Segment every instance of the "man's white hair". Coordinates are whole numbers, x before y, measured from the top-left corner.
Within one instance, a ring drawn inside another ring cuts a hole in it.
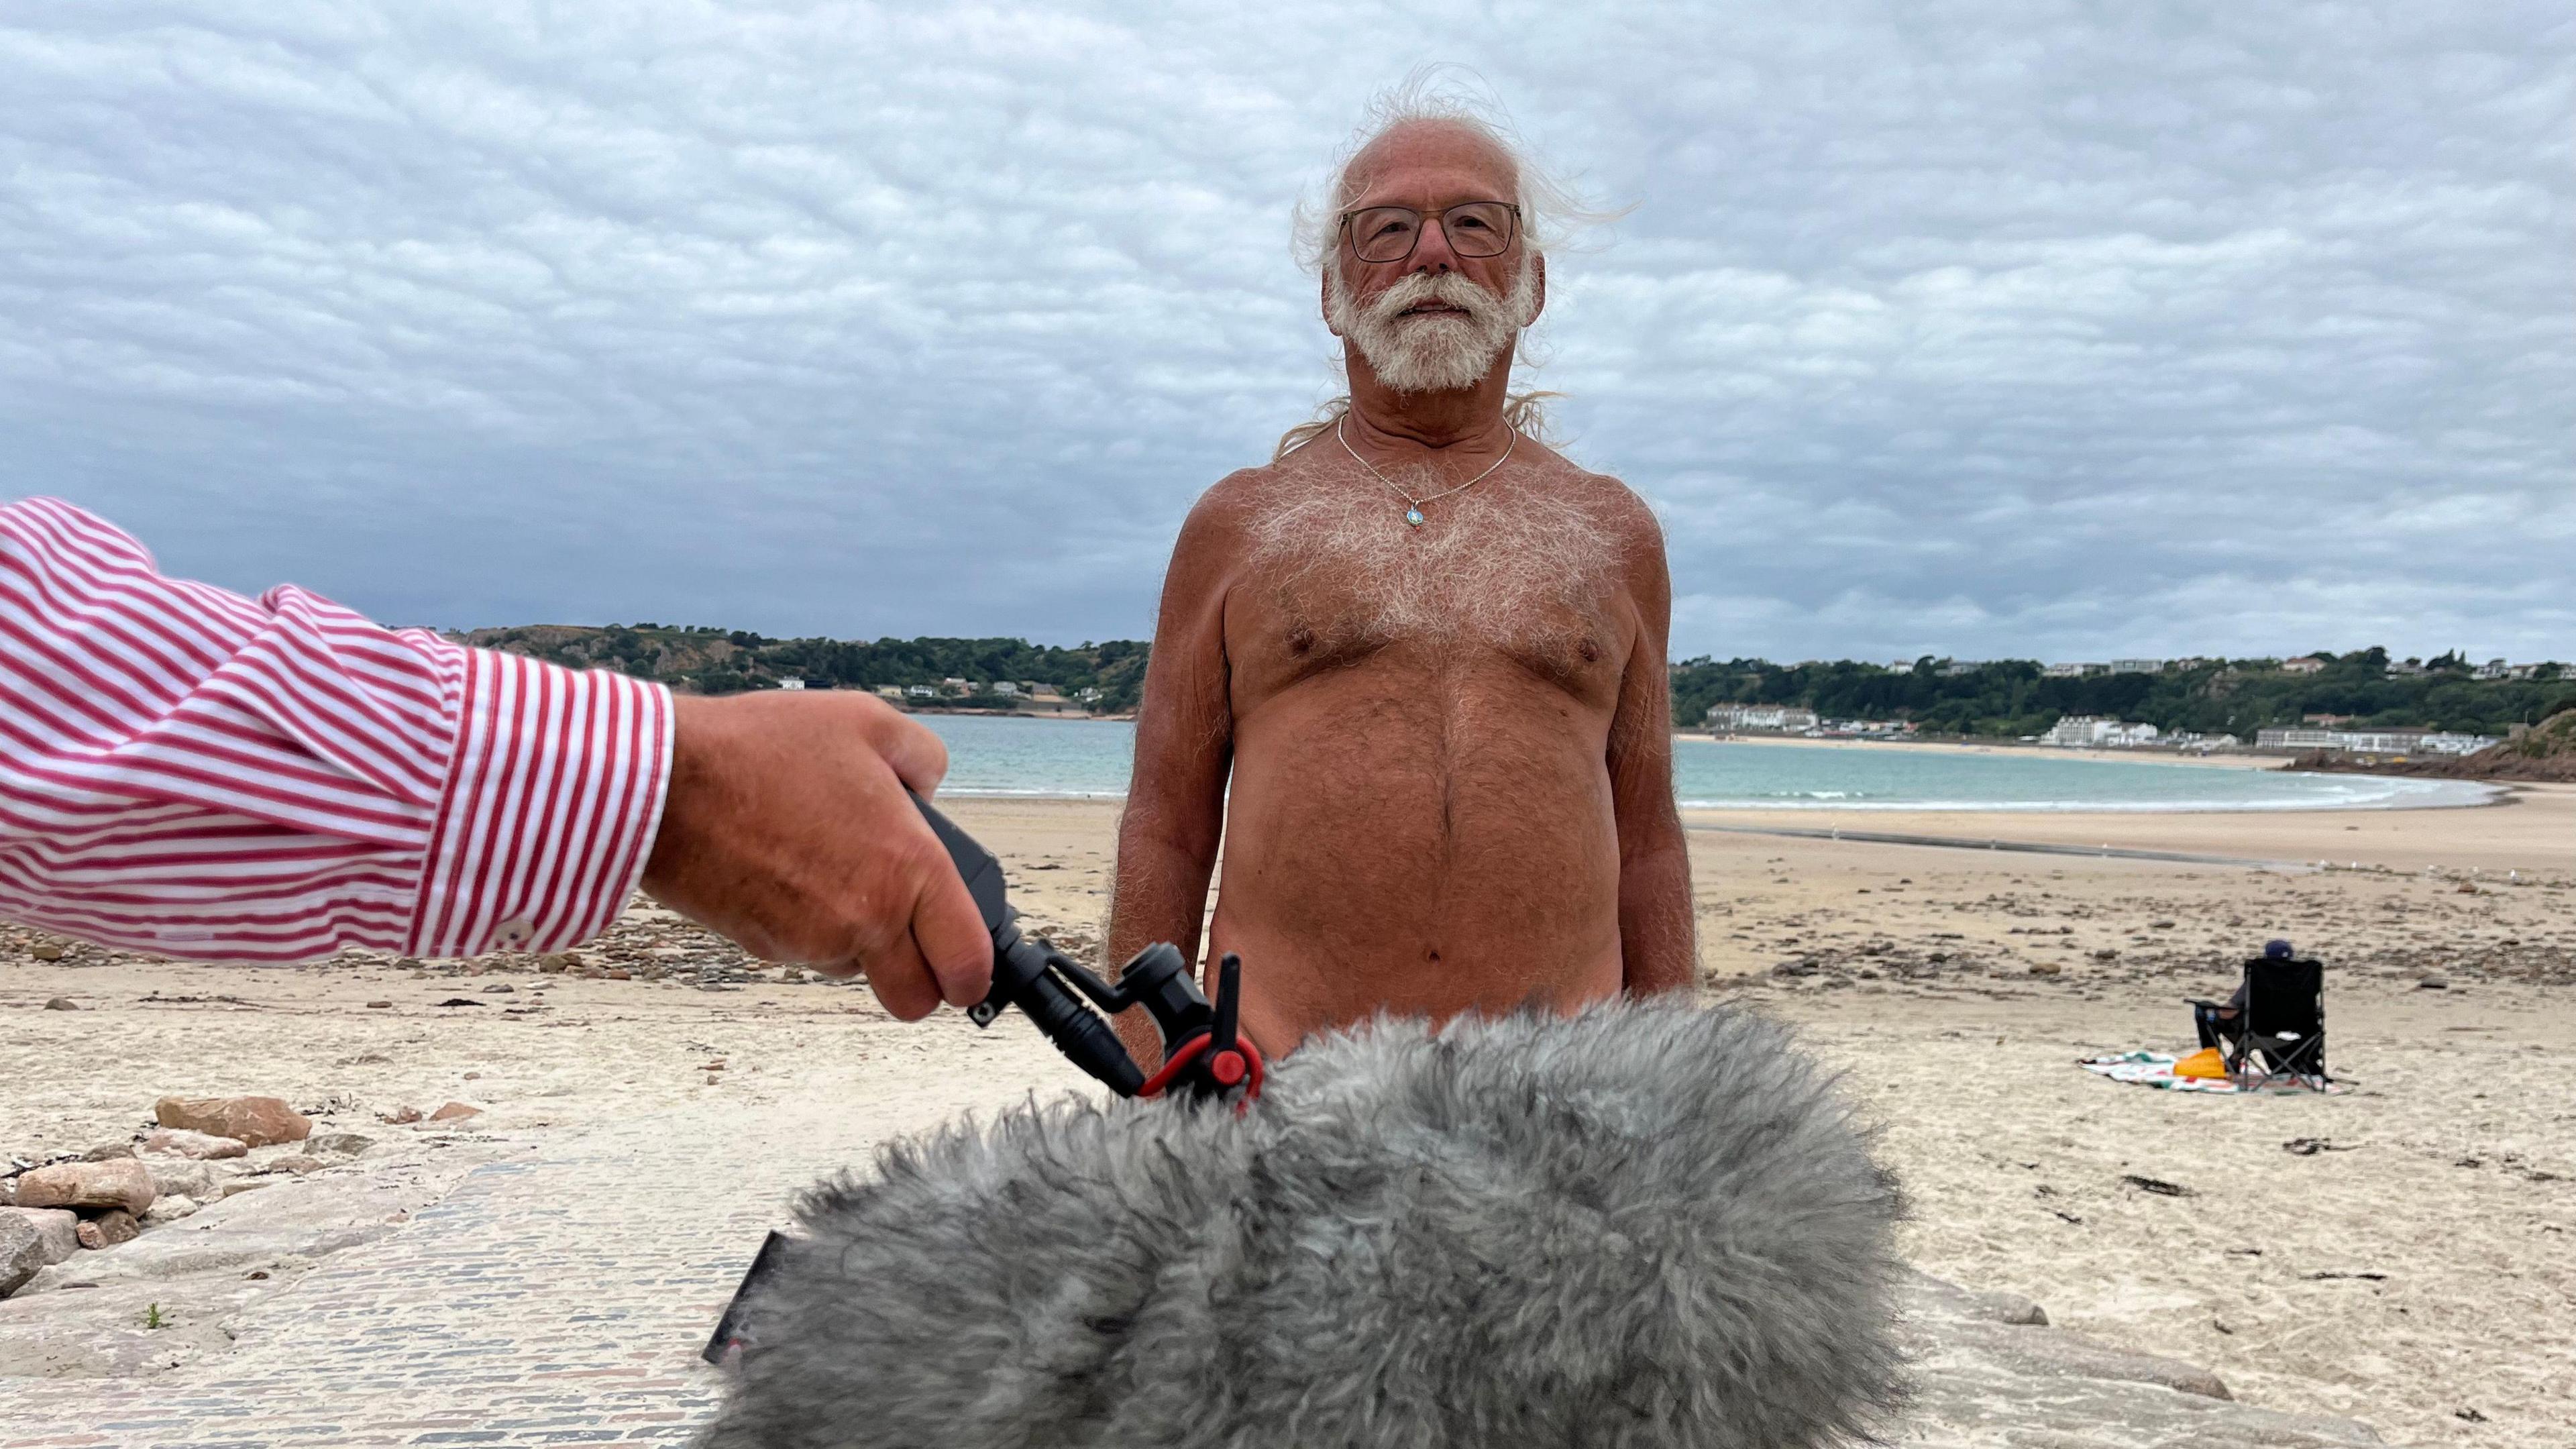
[[[1434,64],[1415,68],[1402,82],[1374,98],[1349,142],[1334,158],[1319,190],[1300,200],[1293,215],[1293,244],[1300,263],[1313,275],[1337,264],[1340,215],[1360,189],[1352,164],[1372,146],[1395,131],[1418,125],[1443,125],[1467,131],[1492,144],[1513,166],[1526,253],[1534,258],[1564,245],[1581,231],[1616,215],[1590,207],[1572,186],[1551,172],[1523,139],[1500,104],[1473,74],[1462,67]]]
[[[1363,182],[1353,166],[1371,147],[1394,132],[1421,124],[1462,129],[1490,143],[1511,165],[1516,179],[1514,200],[1519,207],[1525,266],[1569,242],[1583,230],[1618,215],[1591,207],[1570,184],[1549,170],[1522,138],[1503,107],[1473,72],[1457,66],[1434,64],[1416,67],[1401,83],[1373,98],[1358,129],[1333,159],[1319,187],[1300,200],[1292,216],[1292,244],[1300,264],[1312,274],[1339,276],[1340,219]],[[1536,440],[1549,435],[1543,404],[1554,393],[1532,391],[1513,394],[1506,405],[1505,421]],[[1332,427],[1349,409],[1346,395],[1323,404],[1316,417],[1287,431],[1273,456],[1281,459]]]

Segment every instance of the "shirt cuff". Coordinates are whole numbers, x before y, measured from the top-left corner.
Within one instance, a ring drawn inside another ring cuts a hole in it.
[[[409,954],[424,957],[461,957],[499,949],[540,952],[564,949],[605,931],[635,889],[651,852],[669,782],[672,746],[672,701],[664,687],[605,671],[576,671],[502,652],[467,650],[460,728],[425,866]]]

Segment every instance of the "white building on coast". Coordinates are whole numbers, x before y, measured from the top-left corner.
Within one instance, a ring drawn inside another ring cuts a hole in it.
[[[2501,742],[2495,738],[2476,734],[2402,729],[2352,730],[2301,727],[2264,729],[2257,732],[2257,749],[2290,751],[2321,750],[2350,753],[2403,755],[2414,754],[2468,755]]]
[[[1718,705],[1709,709],[1705,720],[1711,730],[1775,733],[1794,733],[1812,730],[1818,727],[1818,715],[1811,710],[1775,705]]]
[[[2040,738],[2050,745],[2073,748],[2122,748],[2151,744],[2157,741],[2159,730],[2154,724],[2125,722],[2097,716],[2065,716]]]

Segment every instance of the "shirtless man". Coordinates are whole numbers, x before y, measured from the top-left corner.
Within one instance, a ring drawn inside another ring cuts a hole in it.
[[[1196,964],[1203,905],[1223,834],[1225,863],[1206,958],[1231,950],[1244,959],[1242,1028],[1268,1054],[1382,1010],[1433,1017],[1675,989],[1695,979],[1687,858],[1671,790],[1666,652],[1670,590],[1660,531],[1649,509],[1617,480],[1581,470],[1506,420],[1525,416],[1506,395],[1516,340],[1545,302],[1545,265],[1528,232],[1536,195],[1511,148],[1476,120],[1436,114],[1395,119],[1359,148],[1339,178],[1322,272],[1325,319],[1344,343],[1348,404],[1285,439],[1271,465],[1231,474],[1202,496],[1184,523],[1169,566],[1137,730],[1136,767],[1120,835],[1109,959],[1167,939]],[[1141,1063],[1161,1059],[1150,1023],[1131,1010],[1118,1026]]]

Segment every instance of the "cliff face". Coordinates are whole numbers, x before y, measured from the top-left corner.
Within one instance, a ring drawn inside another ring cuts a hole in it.
[[[2291,762],[2290,769],[2469,779],[2505,782],[2576,783],[2576,709],[2558,713],[2522,735],[2466,757],[2430,759],[2414,758],[2390,760],[2321,751],[2304,753]]]

